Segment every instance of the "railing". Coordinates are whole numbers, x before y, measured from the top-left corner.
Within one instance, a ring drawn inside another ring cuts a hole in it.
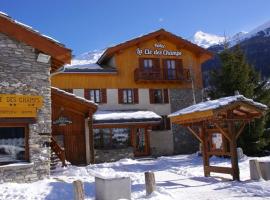
[[[62,167],[67,166],[66,163],[65,151],[61,148],[53,137],[51,137],[51,142],[50,144],[51,148],[55,153],[58,157],[62,163]]]
[[[169,81],[167,82],[174,81],[190,81],[190,73],[188,69],[169,69],[165,68],[157,69],[148,69],[137,68],[134,72],[134,78],[136,82],[141,81]]]

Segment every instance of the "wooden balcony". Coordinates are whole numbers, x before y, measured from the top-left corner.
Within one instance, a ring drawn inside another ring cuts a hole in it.
[[[165,68],[157,69],[148,69],[137,68],[134,72],[134,78],[135,82],[187,82],[191,81],[189,69],[169,69]]]

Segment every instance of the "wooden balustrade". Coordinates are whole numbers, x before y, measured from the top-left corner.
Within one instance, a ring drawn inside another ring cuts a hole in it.
[[[56,140],[52,137],[51,136],[51,140],[50,147],[51,145],[51,150],[55,152],[55,153],[58,157],[62,163],[62,167],[67,166],[66,161],[65,152],[58,144]]]
[[[148,69],[137,68],[134,72],[134,79],[136,82],[147,81],[158,81],[165,82],[163,81],[170,82],[170,81],[173,82],[175,81],[180,82],[190,81],[190,74],[188,69],[169,69],[165,68],[157,69]]]

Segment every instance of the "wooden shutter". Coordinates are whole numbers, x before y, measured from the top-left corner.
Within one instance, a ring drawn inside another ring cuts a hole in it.
[[[154,98],[154,91],[156,90],[152,89],[149,89],[149,96],[150,104],[154,104],[155,103]]]
[[[84,89],[84,98],[90,100],[90,89]]]
[[[163,93],[164,103],[169,103],[169,100],[168,89],[163,89]]]
[[[167,80],[168,78],[168,70],[167,63],[167,59],[163,59],[162,61],[163,67],[163,79]]]
[[[119,104],[123,104],[124,103],[123,100],[123,89],[118,89],[118,102]]]
[[[139,89],[135,88],[133,90],[133,96],[134,100],[133,98],[134,102],[133,100],[134,104],[138,104],[139,103],[139,99],[138,90]]]
[[[153,68],[157,70],[161,69],[160,68],[160,59],[158,58],[152,59],[153,61]]]
[[[143,70],[144,66],[144,58],[139,58],[139,68],[142,68]]]
[[[176,65],[176,75],[177,79],[179,79],[183,78],[183,72],[184,74],[183,67],[183,61],[181,59],[177,59],[176,61],[175,59]]]
[[[107,102],[107,94],[106,89],[100,89],[101,95],[101,103],[102,103],[106,104]]]

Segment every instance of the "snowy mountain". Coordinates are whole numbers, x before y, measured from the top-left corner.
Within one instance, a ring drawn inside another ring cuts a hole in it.
[[[270,36],[270,21],[267,22],[255,28],[248,32],[244,31],[239,32],[232,36],[227,36],[226,35],[226,39],[230,46],[233,46],[253,37],[255,37],[259,35],[264,35],[262,36],[266,37]],[[204,31],[198,31],[194,34],[193,38],[193,42],[198,45],[205,48],[208,48],[215,45],[219,45],[223,43],[225,41],[225,37],[213,34],[202,32]]]
[[[256,70],[260,73],[262,78],[269,78],[270,76],[270,21],[259,26],[248,32],[240,32],[231,37],[227,40],[229,43],[230,48],[234,48],[235,44],[239,44],[245,54],[246,58],[251,65],[255,67]],[[222,43],[210,46],[206,49],[214,53],[214,58],[206,62],[202,66],[203,70],[204,84],[206,86],[208,85],[209,77],[209,71],[216,69],[220,67],[220,61],[217,53],[221,52],[224,48],[224,45]],[[201,44],[198,41],[197,44]]]
[[[193,41],[196,44],[202,47],[207,48],[211,46],[220,44],[224,42],[225,38],[225,37],[220,36],[203,32],[204,31],[197,31],[194,36]]]
[[[93,69],[100,69],[100,66],[96,64],[97,61],[104,52],[104,50],[96,50],[88,52],[87,52],[77,56],[71,60],[71,64],[65,66],[65,68],[73,69],[76,68]]]

